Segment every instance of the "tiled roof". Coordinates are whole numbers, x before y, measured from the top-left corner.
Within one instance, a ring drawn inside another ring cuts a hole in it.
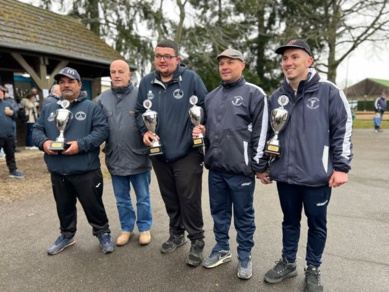
[[[90,62],[109,65],[114,59],[124,59],[121,55],[78,21],[70,17],[61,15],[14,0],[0,0],[0,47],[8,48],[12,50],[28,51],[66,58],[76,59]]]
[[[347,93],[347,98],[364,98],[365,96],[369,98],[376,97],[380,95],[383,91],[387,93],[389,92],[389,80],[375,79],[371,78],[367,78],[343,90]]]

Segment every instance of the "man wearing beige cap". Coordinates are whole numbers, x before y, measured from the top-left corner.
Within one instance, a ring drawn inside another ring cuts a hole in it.
[[[214,222],[214,231],[216,243],[211,253],[203,262],[204,268],[213,268],[232,260],[229,241],[229,232],[233,210],[235,228],[237,232],[238,277],[242,279],[250,279],[252,274],[251,250],[254,245],[253,235],[255,230],[253,199],[256,175],[265,171],[267,166],[266,162],[260,160],[264,155],[264,151],[268,122],[267,98],[263,90],[259,87],[246,81],[242,73],[245,67],[245,62],[242,53],[234,49],[227,49],[217,56],[219,64],[219,73],[222,80],[221,85],[208,94],[205,99],[205,107],[207,119],[204,125],[194,128],[192,137],[196,138],[201,132],[205,137],[205,166],[209,171],[209,191],[211,212]]]

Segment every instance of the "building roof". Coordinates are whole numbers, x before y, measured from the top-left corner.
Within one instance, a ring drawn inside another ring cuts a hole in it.
[[[26,51],[32,53],[47,55],[53,57],[57,56],[61,59],[67,58],[83,62],[100,64],[106,66],[116,59],[125,59],[121,55],[78,21],[70,17],[61,15],[14,0],[0,0],[0,47],[14,51]]]
[[[344,89],[344,91],[346,94],[348,98],[362,98],[366,97],[371,98],[379,96],[383,91],[387,93],[389,93],[389,80],[377,79],[371,78],[367,78],[349,87]]]

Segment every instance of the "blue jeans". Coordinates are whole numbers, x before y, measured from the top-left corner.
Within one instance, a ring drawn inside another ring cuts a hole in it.
[[[149,171],[134,175],[122,176],[112,175],[112,182],[117,203],[117,207],[122,231],[132,232],[136,221],[139,232],[150,230],[152,223],[152,217],[150,197],[149,187],[151,179],[151,173]],[[135,212],[131,199],[130,190],[131,190],[130,183],[132,184],[136,197],[137,212]]]

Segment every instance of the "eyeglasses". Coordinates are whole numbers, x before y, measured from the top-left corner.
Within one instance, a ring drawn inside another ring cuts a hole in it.
[[[163,58],[165,59],[163,60],[169,61],[173,58],[177,57],[176,56],[172,56],[167,54],[165,55],[161,55],[157,54],[159,55],[155,55],[155,59],[160,60]]]

